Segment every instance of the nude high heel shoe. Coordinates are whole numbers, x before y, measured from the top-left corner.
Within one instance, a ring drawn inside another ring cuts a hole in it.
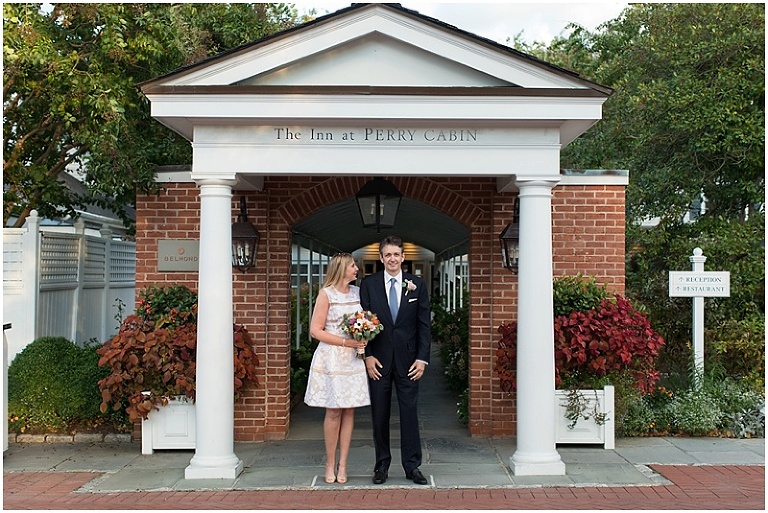
[[[337,482],[341,484],[343,484],[347,482],[348,478],[345,465],[344,467],[340,465],[338,469],[338,474],[336,478]]]
[[[336,475],[335,475],[333,466],[329,467],[330,466],[326,465],[325,470],[325,482],[329,484],[333,484],[336,480]]]

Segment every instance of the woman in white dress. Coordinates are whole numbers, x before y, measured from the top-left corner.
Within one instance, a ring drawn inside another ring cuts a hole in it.
[[[357,279],[358,268],[351,254],[342,253],[332,257],[329,263],[324,284],[317,297],[310,324],[310,335],[319,341],[311,363],[305,399],[306,405],[326,408],[324,423],[324,435],[326,451],[325,482],[346,483],[348,477],[346,468],[354,424],[355,408],[370,405],[370,398],[365,365],[363,360],[357,357],[357,348],[365,348],[365,342],[356,342],[340,329],[343,315],[361,311],[359,287],[349,284]],[[339,450],[338,474],[335,461],[337,445]]]

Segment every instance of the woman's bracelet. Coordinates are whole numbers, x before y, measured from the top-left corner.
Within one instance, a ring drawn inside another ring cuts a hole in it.
[[[342,347],[346,347],[346,343],[345,338],[341,337],[340,337],[342,340]]]

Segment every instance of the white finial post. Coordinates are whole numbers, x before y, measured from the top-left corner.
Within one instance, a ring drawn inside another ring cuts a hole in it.
[[[693,338],[694,360],[695,373],[694,378],[696,386],[700,386],[700,380],[704,370],[704,295],[693,296]],[[697,247],[693,250],[693,256],[688,257],[694,273],[700,273],[704,271],[704,264],[707,259],[701,248]]]
[[[701,383],[701,377],[704,371],[704,297],[730,297],[730,272],[704,272],[704,264],[708,258],[703,255],[702,249],[697,247],[693,251],[693,255],[688,258],[692,265],[692,271],[688,272],[680,271],[669,271],[669,297],[693,297],[693,341],[695,374],[694,378],[697,388]]]

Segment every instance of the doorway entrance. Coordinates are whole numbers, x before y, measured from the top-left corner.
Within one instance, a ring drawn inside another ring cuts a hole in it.
[[[350,197],[318,209],[294,225],[292,232],[291,267],[291,320],[291,384],[292,406],[290,414],[290,426],[293,431],[296,423],[307,419],[307,415],[295,415],[301,409],[311,358],[318,343],[309,336],[309,326],[315,299],[324,279],[328,263],[332,255],[340,251],[349,252],[354,256],[360,270],[359,280],[379,270],[382,265],[379,259],[378,242],[389,234],[396,234],[404,240],[405,257],[404,270],[420,277],[428,284],[433,308],[449,311],[465,306],[469,284],[468,250],[470,229],[423,200],[404,196],[393,228],[381,230],[363,228],[354,197]],[[441,375],[432,385],[445,390],[445,381]],[[433,339],[433,350],[439,359],[438,340]],[[455,418],[455,397],[450,408]],[[432,245],[428,247],[409,241]]]

